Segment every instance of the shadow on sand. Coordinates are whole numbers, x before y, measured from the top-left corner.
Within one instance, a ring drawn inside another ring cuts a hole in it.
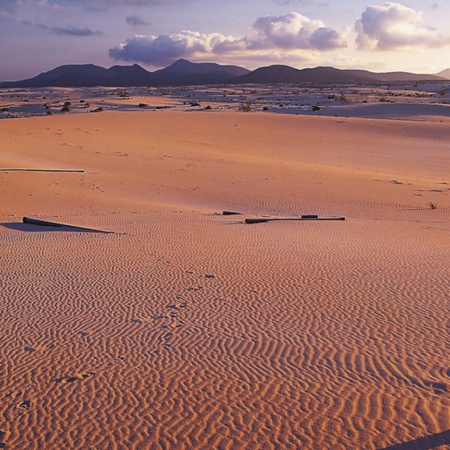
[[[51,227],[53,226],[41,226],[19,222],[11,222],[9,223],[0,223],[0,226],[9,229],[17,231],[28,232],[76,232],[91,233],[109,233],[99,230],[93,230],[81,227],[71,226]]]
[[[450,430],[448,430],[443,432],[427,436],[403,443],[393,445],[379,449],[377,450],[431,450],[436,449],[441,446],[450,444]]]

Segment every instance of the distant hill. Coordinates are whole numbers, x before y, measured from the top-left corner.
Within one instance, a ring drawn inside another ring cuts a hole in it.
[[[170,66],[152,73],[153,79],[153,85],[184,85],[207,84],[221,84],[231,82],[234,77],[238,77],[250,73],[250,71],[241,67],[230,65],[221,65],[214,63],[193,63],[184,59],[180,59]]]
[[[401,72],[377,73],[361,70],[343,70],[330,67],[309,68],[300,70],[284,65],[275,65],[259,68],[253,71],[235,65],[221,65],[214,63],[193,63],[184,59],[180,59],[166,68],[151,73],[137,64],[130,66],[114,66],[108,69],[91,64],[79,65],[64,65],[29,79],[12,82],[0,82],[0,88],[23,87],[82,87],[105,86],[166,86],[189,85],[222,84],[266,84],[289,83],[369,83],[410,81],[415,82],[429,80],[443,80],[447,70],[438,75],[416,74]]]
[[[81,87],[104,86],[152,86],[175,85],[208,84],[226,83],[238,76],[246,74],[251,71],[241,67],[229,65],[221,65],[214,63],[192,63],[186,60],[180,59],[168,67],[151,73],[137,64],[130,66],[114,66],[108,69],[91,64],[79,65],[63,65],[32,78],[13,82],[0,82],[0,87]]]
[[[442,71],[437,74],[436,75],[443,78],[448,79],[450,79],[450,68],[448,69],[446,69]]]
[[[238,66],[230,65],[220,65],[216,63],[193,63],[184,59],[179,59],[171,65],[159,71],[155,72],[155,74],[167,73],[178,74],[211,74],[209,73],[219,74],[224,73],[228,75],[239,76],[244,75],[250,72],[249,70]]]
[[[112,78],[109,82],[116,86],[140,86],[148,84],[150,79],[151,73],[146,70],[137,64],[130,66],[118,66],[118,65],[111,67],[108,71]]]
[[[28,79],[15,82],[5,83],[0,83],[0,87],[42,87],[53,86],[57,87],[78,86],[95,86],[106,82],[108,83],[113,80],[113,75],[107,69],[91,64],[85,65],[66,65],[60,66],[48,72],[42,73],[35,77]]]
[[[442,77],[425,74],[415,74],[403,72],[375,73],[363,70],[343,70],[330,67],[321,67],[304,69],[300,70],[288,66],[278,65],[271,65],[273,66],[259,68],[248,74],[241,76],[237,82],[254,84],[265,83],[362,83],[408,81],[416,82],[427,80],[442,80]]]

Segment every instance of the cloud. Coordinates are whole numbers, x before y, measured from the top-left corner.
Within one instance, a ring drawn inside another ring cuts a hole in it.
[[[134,5],[132,6],[141,5],[150,5],[167,4],[174,3],[179,0],[2,0],[4,1],[17,4],[24,4],[22,3],[34,4],[40,6],[48,6],[52,7],[65,6],[70,6],[78,4],[90,4],[94,3],[114,6],[118,5],[121,6]]]
[[[153,65],[162,65],[170,63],[179,58],[184,57],[189,57],[197,53],[206,53],[210,52],[214,44],[214,38],[222,39],[221,35],[209,34],[210,35],[189,31],[181,31],[183,32],[156,36],[135,36],[124,44],[121,44],[109,51],[109,55],[116,60],[133,61],[138,61]]]
[[[126,17],[126,21],[129,25],[134,26],[140,26],[149,25],[149,22],[146,21],[142,18],[140,16],[134,15],[135,16],[130,16]]]
[[[66,27],[47,27],[48,30],[55,33],[55,34],[62,35],[78,36],[79,37],[90,36],[101,35],[102,32],[88,28],[82,28],[71,26]]]
[[[93,0],[99,3],[101,3],[109,5],[150,5],[167,4],[174,3],[178,0]]]
[[[422,13],[400,4],[388,2],[381,5],[367,7],[355,24],[355,30],[357,34],[356,42],[359,49],[366,50],[394,50],[406,47],[422,46],[429,47],[440,47],[450,44],[450,36],[439,31],[422,23]]]
[[[319,20],[312,20],[296,12],[293,12],[284,16],[276,17],[262,17],[257,20],[253,27],[258,36],[251,43],[250,47],[257,48],[268,48],[273,47],[287,49],[328,50],[345,47],[345,43],[337,31],[324,26],[323,22]]]
[[[22,19],[18,19],[8,15],[13,21],[19,24],[30,27],[46,31],[53,34],[62,35],[66,35],[80,37],[92,36],[101,35],[102,33],[101,31],[95,30],[85,27],[86,28],[81,28],[73,26],[59,27],[61,26],[52,26],[42,23]]]
[[[296,52],[303,50],[314,51],[322,51],[346,47],[346,43],[338,32],[325,26],[321,20],[312,20],[296,12],[293,12],[284,16],[276,17],[260,17],[253,25],[253,35],[239,38],[218,33],[203,34],[195,31],[186,31],[156,36],[136,36],[110,50],[108,55],[117,60],[141,62],[157,66],[162,66],[170,63],[179,58],[186,58],[198,56],[207,57],[214,55],[221,55],[225,56],[233,54],[245,55],[248,57],[267,54],[268,56],[275,51]]]
[[[328,7],[329,5],[330,4],[326,1],[318,0],[272,0],[274,3],[285,6],[292,4],[295,4],[303,6],[315,6]]]

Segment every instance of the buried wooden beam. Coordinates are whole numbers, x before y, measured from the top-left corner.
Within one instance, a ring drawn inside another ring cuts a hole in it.
[[[345,221],[345,217],[319,217],[315,215],[304,215],[300,217],[286,218],[246,218],[244,223],[249,224],[264,223],[274,221]]]
[[[226,216],[231,215],[241,215],[241,213],[239,212],[230,211],[226,211],[224,210],[222,214],[222,215]]]
[[[50,221],[46,221],[38,219],[23,217],[23,223],[28,224],[40,226],[44,226],[58,228],[62,228],[62,227],[75,229],[77,230],[86,231],[109,234],[114,234],[114,232],[78,226],[74,225],[64,224],[56,222]]]
[[[0,168],[0,172],[37,172],[68,173],[84,173],[84,170],[80,169],[48,169],[28,168]]]

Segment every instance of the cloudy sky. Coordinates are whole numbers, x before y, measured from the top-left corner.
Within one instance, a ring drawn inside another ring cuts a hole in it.
[[[16,80],[34,76],[63,64],[77,64],[92,63],[105,67],[137,63],[151,71],[164,67],[181,58],[196,62],[214,62],[240,65],[249,69],[274,64],[284,64],[299,68],[312,67],[323,65],[341,68],[356,68],[382,72],[400,70],[421,73],[435,73],[450,67],[450,0],[402,0],[387,2],[375,0],[0,0],[0,81]]]

